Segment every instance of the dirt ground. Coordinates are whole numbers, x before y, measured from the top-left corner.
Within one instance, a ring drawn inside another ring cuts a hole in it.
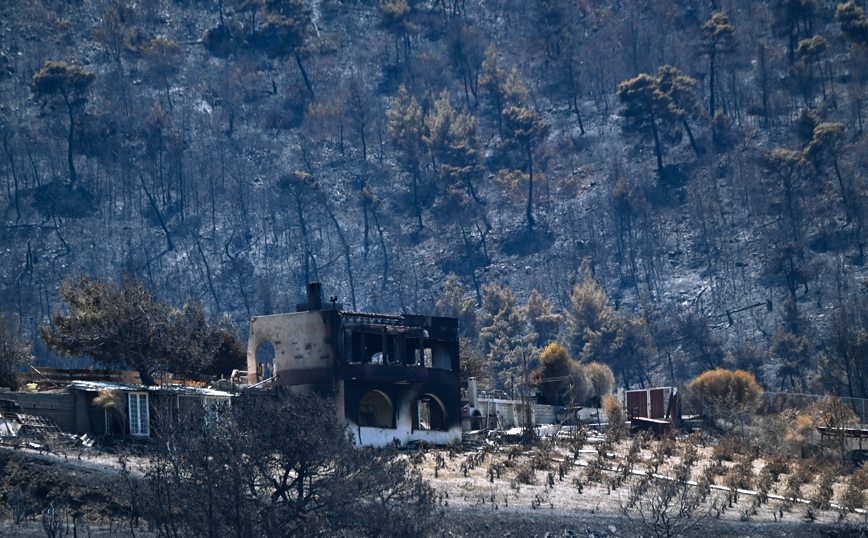
[[[543,450],[500,446],[486,449],[474,448],[450,454],[448,450],[404,453],[401,457],[411,458],[435,491],[443,525],[442,535],[452,537],[536,537],[543,538],[640,536],[636,519],[623,516],[630,481],[614,489],[603,481],[588,481],[588,465],[596,457],[590,447],[576,455],[561,446],[545,451],[553,469],[533,471],[534,484],[519,483],[515,478],[519,468],[528,465]],[[125,473],[117,457],[93,449],[61,455],[0,447],[0,536],[46,536],[41,521],[43,512],[55,505],[67,505],[69,526],[75,524],[77,537],[132,536],[148,538],[152,535],[142,526],[131,529],[120,499],[129,499],[130,481],[141,478],[141,460],[130,458]],[[797,503],[793,505],[774,500],[756,506],[752,495],[743,494],[729,507],[722,492],[715,493],[723,508],[688,532],[687,536],[766,536],[843,537],[868,535],[865,516],[833,509],[822,511]],[[624,457],[629,441],[614,446],[612,457],[605,459],[614,469]],[[700,450],[704,460],[710,458],[710,448]],[[488,469],[500,465],[500,478]],[[560,476],[556,467],[563,462],[564,476]],[[802,491],[809,497],[811,485],[805,485]],[[775,486],[783,490],[784,476]],[[836,494],[843,487],[837,483]]]
[[[451,456],[445,451],[428,454],[419,468],[437,493],[438,503],[447,508],[447,520],[462,521],[457,527],[467,530],[465,535],[454,531],[456,536],[549,536],[635,536],[642,533],[634,516],[624,517],[630,485],[637,480],[635,476],[617,487],[605,483],[616,472],[604,471],[602,481],[588,481],[588,466],[599,462],[594,447],[586,445],[577,458],[563,446],[540,448],[495,447],[491,449],[476,449]],[[690,530],[686,535],[748,536],[868,536],[868,515],[838,509],[820,510],[808,503],[790,503],[772,498],[759,504],[752,492],[743,492],[734,499],[730,499],[720,476],[710,499],[718,505],[717,509],[698,511],[699,526]],[[534,484],[519,483],[516,478],[519,469],[528,466],[543,451],[551,463],[551,469],[533,471]],[[630,443],[629,439],[613,446],[603,465],[614,470],[623,463]],[[711,446],[698,449],[699,461],[694,472],[695,479],[713,459]],[[784,494],[787,475],[783,474],[770,489],[770,496]],[[818,485],[810,483],[802,485],[800,498],[812,499]],[[842,476],[834,486],[833,504],[840,499],[846,478]],[[665,476],[679,458],[673,456],[658,472]],[[753,464],[754,477],[767,462],[760,457]],[[641,451],[640,460],[651,459],[650,447]],[[493,465],[503,467],[499,478],[490,471]],[[557,470],[562,461],[565,473],[562,478]],[[724,470],[733,467],[735,462],[724,462]],[[634,466],[637,472],[642,472],[642,464]]]

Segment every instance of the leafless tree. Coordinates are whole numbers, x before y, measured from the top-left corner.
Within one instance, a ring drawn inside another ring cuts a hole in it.
[[[410,470],[409,463],[395,456],[394,451],[353,447],[347,429],[337,421],[335,409],[328,399],[312,394],[287,396],[283,403],[272,397],[243,395],[233,400],[231,407],[189,408],[179,420],[168,409],[163,418],[163,448],[148,466],[147,511],[162,536],[243,537],[256,536],[278,537],[343,535],[348,536],[426,536],[434,520],[432,491],[419,474]]]
[[[671,476],[665,476],[649,473],[641,477],[631,486],[626,503],[623,507],[623,514],[630,517],[630,523],[642,534],[648,533],[654,536],[668,538],[691,533],[696,527],[711,516],[716,500],[708,498],[710,490],[706,484],[692,485],[686,482],[691,479],[691,472],[697,460],[695,447],[689,444],[684,444],[680,456],[680,462],[673,467]]]

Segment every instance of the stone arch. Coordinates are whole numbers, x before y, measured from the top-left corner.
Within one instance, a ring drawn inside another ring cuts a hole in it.
[[[393,406],[389,397],[384,392],[377,390],[366,393],[359,402],[358,425],[364,427],[394,428],[394,419]]]

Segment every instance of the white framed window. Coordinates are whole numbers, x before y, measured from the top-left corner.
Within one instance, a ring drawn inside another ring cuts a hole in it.
[[[214,397],[205,397],[201,399],[205,411],[204,414],[205,426],[213,426],[221,420],[220,414],[230,406],[230,401],[228,398]]]
[[[129,408],[130,434],[136,436],[149,436],[149,420],[148,397],[147,393],[129,393]]]

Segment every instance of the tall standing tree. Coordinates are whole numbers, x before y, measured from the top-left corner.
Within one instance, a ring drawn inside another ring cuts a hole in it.
[[[411,55],[411,35],[419,29],[409,20],[412,13],[412,6],[405,0],[380,0],[380,7],[382,18],[381,27],[394,35],[395,41],[395,64],[397,67],[399,60],[399,52],[401,48],[400,44],[403,44],[405,64],[409,66]]]
[[[709,115],[714,118],[716,110],[716,78],[719,58],[723,55],[734,52],[735,48],[734,34],[735,30],[728,17],[721,13],[717,13],[701,27],[701,51],[709,57]]]
[[[599,362],[609,365],[617,376],[621,377],[625,387],[636,381],[643,383],[647,380],[651,357],[656,354],[644,319],[631,320],[618,313],[608,303],[608,296],[591,274],[589,269],[585,266],[580,282],[575,285],[570,295],[571,307],[567,316],[566,339],[575,355],[585,362]]]
[[[7,387],[15,391],[18,386],[18,373],[21,367],[31,361],[32,357],[30,344],[19,335],[17,322],[12,315],[0,312],[0,387]]]
[[[393,142],[402,155],[402,164],[413,180],[413,191],[414,205],[420,229],[424,227],[419,192],[422,158],[424,152],[423,139],[423,134],[425,130],[425,122],[423,112],[415,97],[410,97],[403,83],[399,89],[398,95],[392,98],[393,109],[387,112],[389,122],[388,127]]]
[[[61,287],[61,296],[66,306],[66,312],[56,310],[52,315],[51,324],[40,327],[41,338],[52,351],[67,357],[90,356],[96,363],[108,368],[114,367],[131,368],[139,373],[143,383],[147,385],[156,385],[155,374],[169,372],[194,377],[199,376],[215,362],[225,360],[217,354],[222,350],[237,355],[241,350],[240,346],[230,344],[234,337],[225,323],[208,321],[198,302],[190,301],[180,310],[158,301],[141,280],[126,279],[122,284],[113,284],[104,280],[94,280],[86,276],[73,275],[64,280]],[[237,367],[243,362],[243,355],[227,361]]]
[[[148,42],[142,49],[143,54],[148,66],[148,68],[153,77],[162,81],[165,91],[166,102],[170,109],[173,107],[171,99],[170,84],[170,77],[177,72],[180,61],[183,57],[183,51],[177,42],[163,38],[157,38]]]
[[[823,122],[816,125],[813,132],[813,137],[810,143],[804,151],[806,158],[812,162],[820,171],[823,166],[831,165],[837,179],[844,205],[849,209],[848,192],[841,170],[840,162],[846,139],[846,128],[843,123],[831,122]]]
[[[551,304],[545,299],[541,293],[534,289],[529,297],[524,310],[529,323],[537,335],[536,346],[541,347],[546,345],[555,339],[564,321],[564,315],[553,312]]]
[[[498,57],[498,48],[493,44],[486,50],[484,59],[482,62],[482,75],[479,80],[479,86],[487,93],[488,99],[488,106],[492,113],[496,118],[498,122],[498,130],[501,140],[504,140],[503,121],[502,113],[505,103],[505,88],[507,80],[507,74],[505,69],[500,65]]]
[[[671,100],[671,104],[668,108],[672,120],[681,124],[688,136],[692,148],[698,157],[702,153],[696,141],[687,119],[698,119],[702,114],[702,110],[693,90],[696,84],[696,80],[685,75],[678,69],[670,65],[664,65],[659,68],[657,82],[660,91]]]
[[[477,324],[476,303],[473,298],[467,297],[467,290],[463,285],[455,273],[450,273],[447,278],[442,295],[436,306],[439,311],[444,315],[457,318],[459,322],[459,330],[462,336],[472,339],[478,338]]]
[[[583,404],[587,397],[590,390],[590,384],[578,362],[574,360],[563,346],[557,343],[550,343],[541,353],[538,366],[533,375],[534,380],[547,401],[551,405],[572,404]]]
[[[525,107],[513,106],[503,110],[503,119],[506,142],[514,142],[525,156],[528,181],[528,200],[526,210],[526,222],[530,229],[536,224],[533,215],[534,175],[534,154],[536,150],[549,133],[551,125],[543,121],[537,112]]]
[[[842,123],[832,122],[821,122],[814,128],[813,137],[804,154],[820,171],[825,166],[831,165],[839,186],[848,224],[855,220],[856,229],[855,236],[860,258],[864,258],[864,249],[861,237],[864,224],[862,207],[851,195],[851,188],[845,180],[842,170],[841,161],[845,152],[846,128]]]
[[[257,44],[271,57],[278,58],[291,57],[295,60],[307,88],[312,98],[316,97],[308,74],[302,62],[302,57],[311,34],[311,10],[307,3],[297,0],[262,0],[263,10],[266,16],[265,21],[257,38]]]
[[[813,21],[818,7],[817,0],[776,0],[774,7],[774,19],[772,28],[776,35],[787,39],[787,45],[789,64],[794,63],[796,46],[802,36],[812,35],[813,31]]]
[[[800,202],[801,188],[810,166],[802,152],[780,148],[776,148],[766,153],[763,162],[764,167],[771,172],[780,180],[780,186],[783,190],[785,207],[790,224],[790,232],[797,243],[801,245],[802,229],[802,214]]]
[[[780,327],[773,337],[773,342],[770,350],[772,354],[780,358],[781,362],[777,375],[781,382],[780,388],[782,392],[787,386],[788,379],[791,386],[805,383],[808,371],[809,371],[813,348],[807,336],[801,336],[788,332],[784,327]]]
[[[644,73],[632,79],[623,82],[618,86],[617,96],[626,108],[620,113],[627,121],[626,128],[631,131],[643,131],[650,128],[653,136],[658,175],[660,179],[664,177],[664,172],[659,129],[659,124],[669,112],[673,105],[671,96],[661,91],[658,80],[650,75]]]
[[[86,90],[96,78],[95,74],[76,65],[70,65],[65,62],[47,61],[41,70],[34,75],[31,90],[36,97],[48,97],[59,96],[62,100],[67,109],[69,121],[68,140],[68,152],[67,156],[70,181],[70,186],[74,186],[77,178],[74,162],[74,134],[76,126],[76,119],[75,112],[86,103]]]
[[[485,204],[479,197],[474,186],[474,180],[482,173],[481,156],[476,120],[473,116],[466,112],[459,113],[451,106],[449,92],[444,90],[435,102],[435,110],[425,117],[426,134],[422,137],[431,152],[435,163],[440,163],[440,175],[443,191],[454,189],[465,190],[480,206]]]
[[[816,84],[817,72],[820,80],[824,100],[826,96],[826,89],[825,76],[823,72],[821,58],[828,49],[828,43],[822,36],[816,35],[808,39],[804,39],[800,42],[796,52],[797,61],[792,66],[789,72],[796,85],[802,92],[806,107],[811,107]]]
[[[858,134],[862,135],[863,127],[862,104],[866,98],[866,86],[868,86],[868,70],[865,65],[868,61],[868,18],[863,8],[857,6],[854,0],[838,5],[835,17],[846,40],[855,45],[851,53],[851,64],[850,71],[852,80],[850,93],[854,103],[859,129]]]
[[[659,177],[663,177],[664,173],[660,135],[660,130],[663,126],[682,127],[687,134],[692,148],[697,155],[702,154],[687,120],[702,117],[701,108],[692,90],[697,81],[686,76],[678,69],[670,65],[663,65],[658,70],[658,78],[644,73],[619,85],[617,96],[625,107],[620,114],[627,120],[624,128],[628,131],[641,132],[650,129],[653,137]]]
[[[847,40],[855,44],[863,47],[868,46],[868,19],[863,8],[859,7],[854,0],[850,0],[849,2],[838,4],[835,17],[841,28],[842,33]]]

